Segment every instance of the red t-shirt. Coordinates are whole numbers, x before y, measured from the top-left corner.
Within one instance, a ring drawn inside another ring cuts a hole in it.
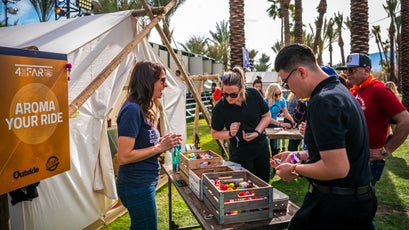
[[[213,101],[216,102],[220,99],[222,98],[222,92],[221,88],[217,87],[216,86],[213,96]]]
[[[390,89],[385,86],[382,82],[377,82],[370,86],[363,88],[359,89],[355,97],[360,104],[366,118],[368,128],[369,140],[371,149],[382,148],[385,144],[389,131],[388,129],[391,117],[407,109],[404,106]]]

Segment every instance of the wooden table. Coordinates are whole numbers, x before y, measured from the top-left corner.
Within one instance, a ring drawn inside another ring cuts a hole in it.
[[[209,218],[211,212],[204,203],[198,199],[188,186],[184,186],[180,187],[175,185],[175,180],[182,179],[188,182],[185,176],[182,172],[176,172],[172,171],[172,167],[163,165],[164,170],[168,176],[168,194],[169,216],[169,229],[190,229],[196,227],[200,227],[204,229],[229,229],[233,230],[240,229],[283,229],[287,228],[290,221],[299,207],[289,201],[288,204],[287,213],[280,216],[275,216],[271,219],[241,223],[220,225],[214,216]],[[172,184],[174,185],[182,198],[200,225],[200,226],[179,227],[172,219]]]
[[[267,135],[269,139],[294,139],[298,140],[303,139],[303,136],[298,129],[290,129],[272,128],[266,128],[265,130]]]

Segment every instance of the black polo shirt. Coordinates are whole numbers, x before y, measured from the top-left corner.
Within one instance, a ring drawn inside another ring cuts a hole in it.
[[[370,171],[368,163],[369,159],[369,144],[366,121],[360,106],[350,92],[335,78],[329,77],[316,86],[313,92],[308,105],[307,120],[307,125],[304,138],[308,149],[311,163],[319,161],[320,157],[319,151],[346,148],[347,153],[350,166],[350,170],[345,178],[327,181],[320,181],[311,179],[312,182],[323,185],[342,187],[356,187],[369,184],[370,180]]]
[[[213,130],[219,131],[223,130],[225,127],[228,131],[232,122],[241,122],[240,129],[237,134],[239,141],[239,145],[243,144],[248,145],[256,145],[265,142],[266,136],[264,131],[260,136],[249,142],[243,141],[242,134],[242,129],[246,132],[253,132],[259,123],[262,117],[261,116],[269,111],[268,105],[264,100],[262,96],[257,89],[248,87],[246,87],[246,101],[243,102],[241,106],[233,104],[229,104],[226,99],[223,98],[217,102],[212,111],[212,118],[211,125]],[[230,138],[231,144],[234,149],[237,145],[237,140],[234,136],[234,138]]]

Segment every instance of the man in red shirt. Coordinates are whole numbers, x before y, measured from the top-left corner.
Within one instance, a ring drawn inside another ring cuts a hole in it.
[[[371,60],[366,54],[358,53],[353,53],[347,56],[346,66],[337,69],[343,69],[347,77],[347,82],[354,86],[350,90],[360,104],[365,116],[368,128],[370,147],[370,161],[373,179],[372,180],[373,186],[380,179],[385,163],[385,158],[398,148],[406,139],[409,133],[409,113],[405,107],[389,88],[372,76],[371,71]],[[397,125],[396,131],[388,138],[390,120],[396,121]]]

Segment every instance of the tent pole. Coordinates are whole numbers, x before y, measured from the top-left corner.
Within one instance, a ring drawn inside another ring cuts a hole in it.
[[[193,136],[192,134],[193,139],[193,143],[196,143],[196,134],[198,133],[198,129],[199,115],[200,115],[199,112],[200,112],[199,109],[198,104],[196,101],[195,115],[194,119]],[[203,85],[203,81],[198,81],[197,90],[197,92],[200,96],[201,94],[201,90]]]
[[[181,77],[183,78],[197,103],[208,125],[212,124],[211,123],[211,120],[209,112],[208,112],[196,91],[191,81],[187,76],[187,73],[181,64],[176,55],[170,43],[164,33],[161,27],[157,24],[156,23],[155,27],[161,38],[163,43],[164,43],[176,64],[181,72]],[[147,12],[151,20],[153,20],[153,14],[149,6],[146,2],[147,1],[143,0],[141,2],[144,8]],[[222,140],[217,140],[217,142],[221,148],[223,152],[222,154],[226,156],[227,152],[224,145]],[[176,0],[171,0],[167,6],[166,7],[172,3],[176,3]],[[165,12],[167,13],[166,9]]]
[[[6,193],[1,195],[0,196],[0,230],[9,230],[9,217],[8,200],[8,193]]]

